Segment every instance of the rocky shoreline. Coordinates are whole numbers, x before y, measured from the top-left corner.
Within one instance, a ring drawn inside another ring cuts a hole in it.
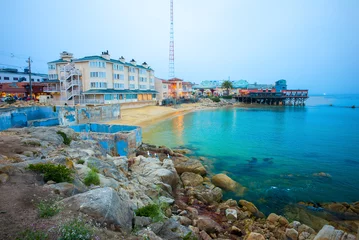
[[[136,156],[129,158],[103,155],[98,142],[80,139],[77,133],[66,127],[33,128],[11,129],[0,133],[0,193],[4,194],[0,201],[0,239],[16,239],[16,234],[34,225],[45,225],[41,231],[50,232],[59,227],[59,223],[77,217],[80,213],[86,221],[92,221],[95,225],[94,239],[257,239],[314,239],[318,240],[331,239],[356,239],[355,232],[345,232],[325,224],[318,233],[312,227],[297,221],[290,222],[284,217],[273,213],[266,217],[254,204],[245,200],[222,200],[223,190],[236,191],[245,191],[246,189],[222,173],[208,179],[206,169],[198,159],[186,157],[186,150],[173,150],[163,146],[159,147],[145,144],[137,149]],[[72,181],[66,182],[44,181],[44,175],[35,173],[27,168],[31,164],[61,164],[72,171]],[[63,207],[59,214],[45,220],[38,217],[33,202],[33,197],[30,192],[40,195],[45,198],[56,197]],[[338,210],[348,214],[358,214],[359,203],[349,205],[341,204],[320,206],[334,211]],[[161,220],[140,215],[138,210],[150,205],[161,205]],[[86,178],[92,170],[99,178],[99,184],[86,185]],[[59,130],[72,140],[68,145],[64,144],[64,138],[58,134]],[[60,231],[55,231],[48,239],[57,239]],[[23,216],[20,212],[25,209],[27,215]],[[305,208],[311,204],[302,203]]]

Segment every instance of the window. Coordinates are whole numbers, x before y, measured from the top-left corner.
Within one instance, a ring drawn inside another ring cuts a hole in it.
[[[107,83],[99,82],[91,82],[90,84],[91,88],[107,88]]]
[[[134,89],[135,88],[135,84],[129,84],[129,89]]]
[[[106,72],[90,72],[90,77],[93,78],[106,78]]]
[[[114,70],[123,71],[124,70],[124,66],[120,64],[113,64],[113,68]]]
[[[56,65],[54,64],[49,64],[48,67],[49,70],[55,70],[56,69]]]
[[[40,82],[40,79],[37,79],[37,82]]]
[[[89,63],[90,67],[95,68],[95,67],[100,68],[106,68],[106,62],[100,61],[90,61]]]
[[[155,88],[154,84],[153,86],[152,84],[150,87],[151,90],[154,90]]]
[[[140,74],[144,74],[142,75],[147,74],[147,70],[143,69],[141,69],[139,70]]]
[[[133,67],[129,67],[129,72],[135,73],[135,68]]]
[[[127,94],[126,97],[126,99],[137,99],[137,94]]]
[[[166,89],[167,89],[167,85],[163,85],[163,88]]]
[[[9,80],[9,77],[4,77],[4,80]]]
[[[122,74],[114,74],[114,79],[117,80],[115,79],[120,80],[124,80],[124,75]]]
[[[113,95],[111,94],[105,94],[104,97],[105,100],[113,100]]]
[[[147,78],[143,77],[138,78],[140,79],[140,82],[147,82]]]
[[[134,81],[134,79],[135,81],[134,76],[129,76],[128,79],[130,81]]]
[[[13,77],[14,82],[15,81],[18,81],[19,80],[18,77]]]
[[[139,85],[139,89],[146,89],[147,88],[146,85]]]
[[[33,77],[31,80],[32,81],[34,81]]]
[[[114,89],[124,89],[124,84],[120,83],[114,83]]]
[[[149,82],[151,83],[155,82],[154,81],[153,77],[151,77]]]
[[[49,79],[58,79],[58,75],[56,74],[49,74]]]

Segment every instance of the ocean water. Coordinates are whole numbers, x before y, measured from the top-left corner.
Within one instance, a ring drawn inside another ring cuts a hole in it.
[[[252,108],[230,108],[198,111],[166,120],[143,130],[143,138],[144,142],[172,147],[184,147],[193,150],[193,156],[203,156],[207,158],[204,162],[211,175],[219,173],[225,173],[248,189],[244,196],[239,196],[235,193],[225,192],[225,198],[244,199],[254,202],[264,213],[274,212],[281,213],[284,207],[288,204],[300,201],[323,202],[333,201],[350,202],[359,201],[359,107],[353,109],[349,106],[359,106],[359,95],[335,95],[331,96],[311,96],[305,107],[274,107]],[[329,173],[331,177],[317,177],[312,175],[321,172]]]

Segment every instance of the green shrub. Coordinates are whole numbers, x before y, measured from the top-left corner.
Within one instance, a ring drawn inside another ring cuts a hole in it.
[[[234,97],[231,95],[227,96],[222,96],[223,99],[232,99]]]
[[[61,131],[57,131],[57,135],[58,133],[63,139],[63,143],[66,145],[70,145],[71,141],[72,141],[71,138],[68,137],[65,133]]]
[[[16,102],[16,100],[12,97],[7,97],[5,100],[6,103],[11,104]]]
[[[90,186],[91,184],[95,185],[99,185],[100,183],[100,179],[97,173],[92,168],[87,174],[85,178],[84,179],[84,183],[86,186]]]
[[[76,162],[79,164],[84,164],[85,162],[85,161],[81,159]]]
[[[184,240],[197,240],[197,237],[196,236],[192,236],[192,232],[188,232],[188,234],[187,234],[183,237],[181,238]]]
[[[97,173],[99,173],[99,171],[97,167],[92,164],[87,164],[88,167],[93,171]]]
[[[220,102],[220,98],[218,97],[211,97],[210,99],[214,102]]]
[[[45,240],[49,239],[49,238],[48,234],[44,232],[39,230],[34,230],[28,229],[24,231],[19,233],[19,237],[16,238],[16,240]]]
[[[73,170],[69,169],[65,166],[60,164],[56,165],[48,163],[40,163],[38,164],[30,164],[28,167],[30,170],[44,174],[44,181],[48,181],[51,180],[57,182],[57,183],[62,182],[72,182],[72,176],[71,178],[72,171]]]
[[[93,227],[89,224],[87,224],[84,220],[80,219],[74,219],[62,225],[59,230],[60,234],[59,240],[91,240],[94,234],[94,232]]]
[[[164,218],[164,211],[168,208],[168,204],[164,203],[160,204],[156,204],[156,203],[154,204],[150,204],[146,206],[139,208],[136,210],[135,211],[136,216],[150,217],[153,221],[162,221]]]
[[[41,200],[37,205],[37,207],[40,219],[41,218],[48,218],[53,216],[60,212],[61,208],[59,204],[54,200]]]

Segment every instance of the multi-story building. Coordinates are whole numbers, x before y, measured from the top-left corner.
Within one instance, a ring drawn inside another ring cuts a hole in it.
[[[25,68],[23,72],[19,71],[17,70],[19,69],[7,68],[4,68],[0,69],[0,83],[4,83],[21,82],[29,82],[29,74],[28,69]],[[48,76],[47,74],[35,73],[31,73],[31,76],[32,82],[41,82],[46,81],[48,80]]]
[[[60,55],[60,59],[48,63],[49,73],[49,77],[48,86],[43,90],[54,95],[54,99],[62,103],[73,104],[102,104],[131,102],[144,101],[152,101],[156,99],[155,83],[154,76],[154,70],[145,62],[138,66],[134,59],[127,63],[123,57],[117,59],[110,59],[110,55],[107,51],[98,56],[88,56],[81,58],[75,59],[71,53],[63,52]]]
[[[164,79],[161,79],[156,77],[155,80],[155,88],[158,94],[157,95],[157,99],[158,99],[160,103],[165,99],[168,99],[169,97],[170,82]]]

